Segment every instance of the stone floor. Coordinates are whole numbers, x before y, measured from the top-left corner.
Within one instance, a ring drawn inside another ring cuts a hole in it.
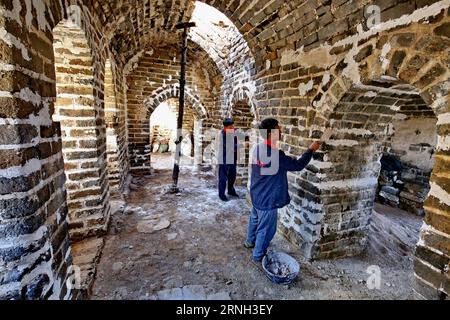
[[[414,299],[412,284],[414,280],[412,263],[413,249],[410,245],[417,239],[420,222],[414,215],[396,215],[391,209],[384,215],[384,207],[377,206],[376,210],[380,212],[383,223],[377,227],[378,246],[370,246],[367,253],[359,257],[328,261],[306,262],[286,240],[277,235],[271,246],[271,250],[285,252],[296,258],[301,264],[300,276],[289,286],[276,285],[270,282],[265,275],[250,263],[250,251],[242,246],[245,237],[249,208],[245,199],[239,199],[224,203],[217,200],[213,173],[192,171],[192,167],[186,165],[182,167],[180,178],[181,194],[166,194],[167,187],[171,184],[171,155],[153,157],[155,171],[151,175],[132,179],[133,190],[128,190],[122,195],[125,202],[124,210],[116,210],[109,233],[104,239],[105,243],[93,288],[91,299],[136,299],[146,300],[169,299],[370,299]],[[379,266],[381,279],[380,288],[370,289],[367,283],[372,266]],[[395,242],[383,238],[383,230],[400,230],[401,234]],[[389,243],[396,247],[400,243],[403,249],[390,248]],[[244,189],[237,189],[242,194],[246,193]],[[411,232],[411,238],[403,236]],[[392,221],[393,226],[385,221]]]

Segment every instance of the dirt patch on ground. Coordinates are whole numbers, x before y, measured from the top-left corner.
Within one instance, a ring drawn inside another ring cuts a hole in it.
[[[174,292],[182,293],[186,289],[201,291],[201,296],[228,296],[234,299],[413,299],[412,284],[414,280],[412,263],[395,263],[376,252],[369,252],[359,257],[331,261],[305,262],[296,249],[283,238],[277,235],[271,246],[271,250],[284,252],[294,257],[300,264],[300,276],[289,286],[273,284],[250,261],[251,251],[243,247],[249,212],[249,207],[245,199],[237,199],[224,203],[218,199],[213,175],[209,173],[195,172],[188,165],[182,168],[179,185],[183,191],[178,195],[165,193],[171,182],[171,170],[161,166],[150,176],[134,178],[133,183],[140,188],[125,195],[126,206],[113,215],[110,233],[105,237],[105,244],[93,289],[92,299],[161,299],[173,297]],[[369,289],[366,282],[369,277],[368,268],[374,265],[380,267],[381,285],[379,289]],[[153,221],[151,232],[139,232],[138,226],[146,221]],[[403,257],[408,261],[413,261],[410,251],[409,256]],[[237,189],[243,197],[245,189]],[[170,161],[166,167],[170,169]]]

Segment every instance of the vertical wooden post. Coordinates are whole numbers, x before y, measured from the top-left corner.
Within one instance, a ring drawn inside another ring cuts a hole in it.
[[[182,39],[181,56],[181,61],[180,84],[179,105],[177,125],[177,138],[175,142],[176,146],[175,157],[173,172],[172,179],[173,177],[173,184],[171,187],[171,192],[175,193],[179,193],[178,182],[180,169],[181,151],[182,133],[182,129],[184,113],[185,95],[186,73],[187,55],[188,43],[187,39],[188,33],[188,28],[195,27],[195,23],[191,22],[186,23],[181,23],[177,24],[176,29],[183,29]]]

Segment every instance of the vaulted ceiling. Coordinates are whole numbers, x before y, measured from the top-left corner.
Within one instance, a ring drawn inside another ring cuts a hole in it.
[[[111,50],[115,56],[119,58],[124,64],[139,52],[157,43],[164,43],[168,44],[179,43],[180,37],[180,31],[176,29],[176,24],[182,21],[190,21],[194,11],[196,1],[192,0],[82,0],[85,6],[88,10],[100,23],[104,28],[101,35],[110,43]],[[248,6],[250,1],[235,0],[227,1],[214,1],[202,1],[221,11],[230,17],[234,11],[239,5]],[[236,27],[242,27],[237,16],[231,24],[233,31],[238,32],[233,24],[237,24]],[[223,50],[219,48],[215,48],[216,53],[221,51],[224,56]],[[264,4],[267,0],[257,1]],[[253,6],[260,6],[258,3]]]

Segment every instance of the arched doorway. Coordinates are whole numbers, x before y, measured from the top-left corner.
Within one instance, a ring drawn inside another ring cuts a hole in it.
[[[152,113],[150,117],[150,142],[152,157],[152,167],[163,168],[161,167],[173,168],[173,155],[176,149],[175,141],[177,136],[178,101],[172,98],[161,103]],[[195,147],[194,138],[194,125],[196,121],[191,107],[186,104],[184,111],[182,137],[181,148],[182,164],[193,165]]]
[[[169,139],[170,136],[176,136],[173,129],[176,129],[178,113],[179,85],[173,85],[168,87],[158,89],[149,97],[145,100],[144,104],[147,110],[147,114],[150,121],[149,149],[152,153],[157,137],[157,128],[153,126],[151,119],[156,110],[159,119],[152,119],[165,124],[166,128],[166,133],[164,137],[164,141],[167,146],[168,151],[175,151],[174,139]],[[183,122],[183,137],[182,152],[190,164],[194,164],[196,167],[202,164],[203,144],[203,122],[207,117],[206,111],[199,99],[188,86],[185,93],[186,101]]]
[[[436,118],[432,110],[428,108],[416,89],[401,83],[389,82],[375,82],[369,87],[352,87],[340,100],[330,117],[330,124],[333,134],[330,140],[325,143],[323,159],[330,168],[321,173],[321,180],[313,186],[320,188],[324,214],[321,224],[321,238],[317,245],[318,257],[332,258],[358,254],[364,251],[368,243],[376,250],[393,255],[393,259],[401,260],[403,256],[412,256],[419,237],[420,219],[387,209],[379,205],[374,207],[374,201],[380,198],[399,208],[405,208],[411,204],[411,199],[416,200],[414,207],[418,210],[423,209],[423,202],[429,190],[426,172],[430,173],[434,162],[432,158],[436,141]],[[431,138],[425,153],[418,147],[422,144],[416,140],[422,135],[426,138]],[[403,221],[397,225],[397,238],[391,238],[389,234],[397,221]],[[393,168],[389,159],[400,164],[399,168]],[[415,164],[421,165],[425,170],[420,170]],[[418,126],[412,130],[411,124]],[[419,194],[425,195],[419,200]],[[407,235],[403,239],[401,233]]]

